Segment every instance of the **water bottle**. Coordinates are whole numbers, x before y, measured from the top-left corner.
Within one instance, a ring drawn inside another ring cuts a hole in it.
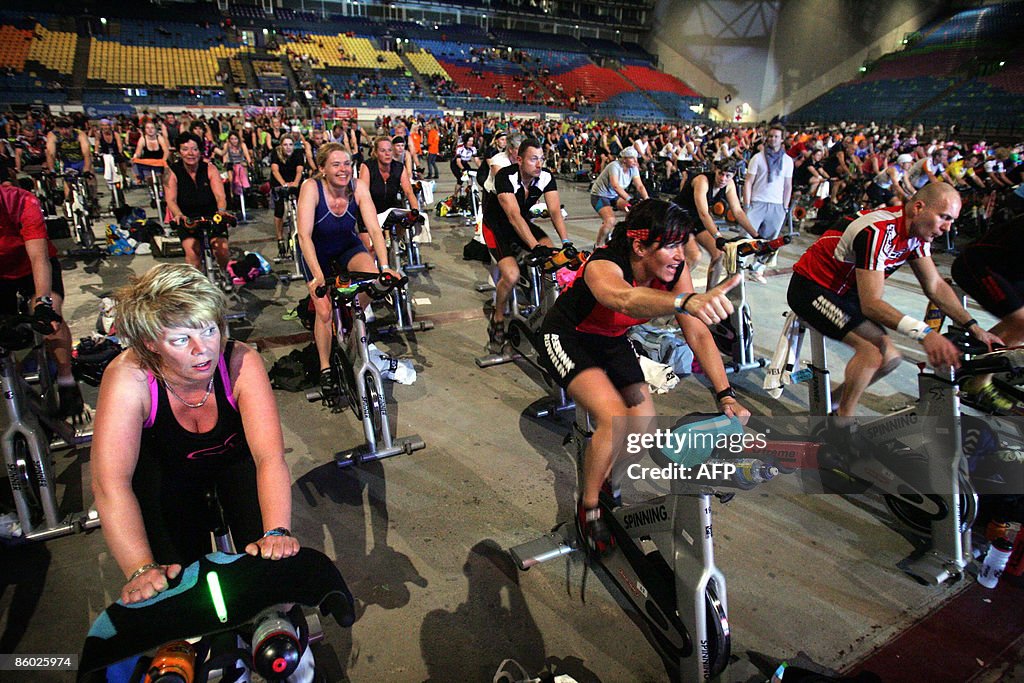
[[[999,537],[993,541],[978,575],[978,583],[987,588],[995,588],[1011,555],[1012,545],[1006,538]]]
[[[196,653],[193,647],[188,641],[181,640],[168,643],[160,647],[156,653],[147,672],[144,683],[192,683],[194,677]]]
[[[253,667],[260,675],[269,680],[282,680],[292,674],[298,666],[301,654],[301,649],[296,629],[287,617],[278,610],[273,608],[265,611],[257,618],[252,640]]]
[[[942,326],[945,320],[945,315],[939,307],[929,300],[926,310],[924,321],[928,324],[931,329],[937,332],[941,332]]]
[[[750,489],[759,484],[768,481],[778,475],[779,471],[777,467],[757,458],[746,458],[733,461],[737,468],[732,480],[738,487],[745,490]]]

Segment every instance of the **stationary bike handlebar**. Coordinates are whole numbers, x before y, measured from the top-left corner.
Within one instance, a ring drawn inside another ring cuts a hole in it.
[[[748,242],[750,248],[745,248],[746,245],[741,245],[738,250],[738,255],[745,256],[752,254],[759,256],[768,255],[772,254],[791,242],[792,237],[788,235],[784,235],[771,240],[752,239],[747,237],[739,236],[729,239],[719,235],[716,241],[716,245],[719,250],[723,250],[727,244],[737,242]]]
[[[525,254],[522,259],[523,264],[529,267],[541,267],[544,273],[551,273],[566,267],[576,271],[589,256],[589,252],[580,252],[572,243],[565,243],[561,249],[543,248],[539,245],[532,251]]]
[[[85,171],[80,172],[73,169],[69,169],[59,173],[52,171],[42,171],[41,175],[47,178],[54,179],[59,177],[66,180],[73,181],[81,178],[90,179],[95,177],[93,173]]]
[[[59,322],[63,319],[54,311],[50,297],[46,297],[36,305],[33,315],[20,314],[0,316],[0,354],[16,351],[31,347],[35,341],[35,334],[49,335],[54,332],[51,323]]]
[[[217,212],[211,217],[183,217],[177,221],[185,229],[191,231],[195,231],[213,226],[218,226],[225,225],[228,227],[233,227],[237,226],[237,218],[232,214],[228,212]]]
[[[247,555],[211,554],[187,567],[172,581],[169,590],[145,602],[126,606],[119,601],[109,606],[94,623],[85,642],[80,660],[78,682],[106,681],[106,667],[173,641],[208,636],[223,632],[237,632],[249,636],[266,609],[291,603],[320,608],[322,614],[332,616],[341,627],[349,627],[354,621],[353,599],[337,567],[323,554],[311,548],[302,548],[294,557],[273,561]]]
[[[331,282],[317,287],[314,293],[317,298],[321,298],[331,292],[343,303],[351,302],[359,293],[366,293],[373,299],[382,299],[394,289],[404,286],[408,283],[408,276],[398,278],[387,272],[380,273],[350,272],[340,274]]]
[[[958,382],[973,376],[995,373],[1018,371],[1024,367],[1024,346],[1007,347],[995,346],[991,352],[987,346],[964,331],[947,332],[944,336],[948,339],[964,354],[965,358],[956,374],[956,378]]]
[[[392,208],[378,214],[378,218],[382,231],[388,231],[392,229],[403,229],[410,232],[414,227],[425,223],[425,218],[421,213],[408,209]]]
[[[299,194],[299,188],[291,186],[278,186],[273,188],[272,192],[276,200],[281,200],[293,197],[297,198]]]

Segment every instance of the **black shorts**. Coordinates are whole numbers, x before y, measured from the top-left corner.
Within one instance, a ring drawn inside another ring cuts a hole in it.
[[[31,300],[35,294],[35,287],[33,278],[31,274],[21,278],[13,279],[0,279],[0,315],[15,315],[19,313],[18,306],[18,293],[27,301]],[[60,263],[56,257],[51,257],[50,261],[51,267],[51,291],[63,299],[65,294],[62,276],[62,269]]]
[[[1024,282],[1018,267],[1011,278],[1006,276],[1010,274],[1006,268],[993,268],[991,259],[987,258],[986,250],[973,249],[969,247],[954,260],[951,270],[952,277],[959,286],[989,313],[999,318],[1003,318],[1024,307]]]
[[[858,294],[854,291],[844,295],[839,295],[813,281],[794,272],[791,279],[787,294],[787,300],[790,307],[807,325],[829,338],[840,340],[867,319],[861,310]]]
[[[539,342],[538,359],[549,375],[560,387],[566,388],[577,375],[584,370],[594,367],[603,369],[614,386],[619,389],[646,381],[633,347],[625,335],[614,337],[578,332],[563,334],[541,332]]]
[[[482,231],[485,242],[491,255],[495,262],[507,257],[517,258],[519,254],[530,250],[513,228],[509,228],[509,233],[497,233],[491,230],[487,225],[483,223]],[[539,241],[548,237],[540,227],[528,221],[532,236]]]

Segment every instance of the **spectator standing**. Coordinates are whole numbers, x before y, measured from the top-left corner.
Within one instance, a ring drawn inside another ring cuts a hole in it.
[[[763,149],[752,157],[743,191],[747,216],[761,239],[774,239],[781,230],[789,204],[792,190],[792,179],[794,168],[793,161],[785,152],[781,143],[786,131],[779,125],[772,125],[769,129]]]

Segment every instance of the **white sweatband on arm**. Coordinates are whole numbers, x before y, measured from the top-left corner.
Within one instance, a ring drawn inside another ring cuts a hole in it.
[[[907,337],[916,341],[922,341],[927,334],[933,331],[932,327],[924,322],[905,315],[900,321],[897,326],[897,331]]]

